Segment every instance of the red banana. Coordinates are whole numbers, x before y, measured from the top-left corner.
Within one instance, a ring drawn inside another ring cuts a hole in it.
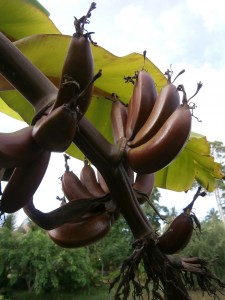
[[[191,215],[184,212],[174,219],[174,220],[166,231],[158,240],[157,245],[158,247],[163,253],[168,254],[173,254],[178,252],[185,248],[189,242],[191,238],[193,231],[193,220]]]
[[[133,189],[145,194],[148,196],[150,196],[154,187],[155,175],[154,173],[145,174],[141,174],[137,173],[134,184],[133,185]]]
[[[180,97],[176,87],[172,83],[168,83],[161,91],[157,98],[154,106],[149,116],[144,124],[140,129],[134,138],[129,144],[130,147],[136,147],[146,142],[156,134],[157,132],[169,117],[176,109],[180,104]]]
[[[126,136],[125,129],[126,129],[127,117],[127,109],[125,105],[118,100],[114,100],[116,101],[113,101],[111,112],[111,122],[114,140],[115,143],[118,143],[118,141]]]
[[[97,179],[102,189],[106,194],[110,193],[109,189],[103,177],[99,171],[97,169]]]
[[[102,238],[106,236],[109,231],[111,227],[111,217],[109,213],[103,212],[104,213],[92,214],[88,214],[80,219],[76,221],[70,222],[63,225],[52,230],[48,231],[49,237],[58,245],[65,248],[74,248],[87,246],[98,241]]]
[[[128,114],[126,128],[126,136],[127,140],[132,140],[137,133],[143,125],[147,119],[154,106],[156,100],[157,94],[155,84],[151,76],[146,71],[142,70],[137,73],[137,79],[134,85],[133,93],[130,101],[128,107]]]
[[[80,199],[91,199],[94,197],[93,196],[81,182],[77,175],[71,171],[67,170],[66,170],[63,175],[62,178],[62,189],[64,193],[64,194],[69,201]]]
[[[133,186],[133,188],[136,194],[138,200],[140,204],[142,204],[148,200],[151,194],[154,187],[155,176],[154,173],[145,174],[141,174],[137,173]]]
[[[104,190],[101,187],[97,180],[95,172],[91,165],[89,163],[87,159],[85,157],[84,161],[84,165],[81,170],[80,175],[80,180],[81,182],[86,188],[92,196],[96,198],[101,197],[103,197],[105,194]]]
[[[17,131],[9,133],[0,133],[0,168],[12,168],[20,166],[32,161],[35,158],[43,151],[40,146],[36,144],[32,137],[32,133],[33,127],[29,126],[21,129]]]
[[[194,226],[194,221],[200,231],[200,224],[197,218],[194,214],[190,214],[194,203],[198,196],[204,197],[206,194],[205,192],[201,192],[201,187],[199,187],[191,203],[187,207],[183,209],[183,213],[182,213],[175,218],[166,231],[162,236],[160,236],[157,242],[157,246],[163,253],[168,254],[173,254],[178,252],[182,250],[186,247],[190,240],[193,232]]]
[[[188,103],[184,103],[177,107],[177,109],[173,113],[166,121],[160,129],[154,136],[154,137],[147,142],[135,148],[131,148],[127,147],[126,157],[129,164],[133,171],[139,173],[153,173],[165,167],[172,162],[183,148],[187,142],[190,134],[192,117]]]
[[[70,145],[74,137],[76,132],[77,122],[77,114],[74,109],[69,104],[65,104],[61,106],[50,112],[47,116],[43,116],[42,118],[37,121],[33,128],[32,135],[36,143],[45,149],[52,152],[64,152]]]
[[[6,186],[3,192],[1,200],[0,209],[1,212],[12,213],[16,212],[27,204],[33,196],[40,184],[43,178],[49,163],[51,153],[47,151],[44,151],[34,160],[30,163],[24,166],[15,168],[15,169]]]
[[[63,67],[61,78],[61,82],[60,87],[58,94],[57,99],[53,106],[53,110],[58,107],[65,103],[67,103],[79,93],[83,91],[87,88],[82,98],[78,100],[77,106],[79,111],[84,115],[90,103],[92,95],[93,84],[88,85],[92,81],[94,74],[94,64],[92,52],[90,42],[90,33],[84,33],[84,26],[90,16],[90,12],[95,8],[95,5],[92,5],[87,15],[79,19],[75,19],[74,23],[76,31],[73,35],[71,39],[65,61]]]

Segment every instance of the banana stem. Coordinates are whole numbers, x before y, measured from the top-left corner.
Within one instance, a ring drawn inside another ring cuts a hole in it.
[[[35,114],[37,114],[44,110],[45,108],[50,106],[56,98],[58,90],[46,76],[27,58],[23,54],[12,42],[1,33],[0,34],[0,72],[27,100],[31,103],[35,110]]]
[[[104,165],[108,165],[117,166],[121,159],[125,146],[124,141],[121,140],[121,143],[114,145],[108,142],[102,134],[84,117],[78,123],[79,128],[74,138],[74,144],[81,143],[82,147],[81,151],[83,152],[85,156],[89,159],[89,156],[94,156],[99,157],[99,161],[100,159]],[[89,155],[85,155],[88,153]]]
[[[120,210],[131,230],[135,239],[139,239],[146,235],[153,236],[154,234],[154,230],[148,221],[138,202],[126,172],[122,163],[122,150],[116,145],[111,145],[98,131],[95,127],[84,118],[79,123],[79,129],[74,140],[74,142],[89,160],[93,163],[103,176],[109,188],[113,200]]]

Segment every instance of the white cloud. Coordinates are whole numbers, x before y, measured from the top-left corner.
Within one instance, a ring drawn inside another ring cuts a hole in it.
[[[208,0],[187,0],[188,5],[191,12],[193,14],[202,18],[204,26],[205,26],[207,30],[212,31],[216,31],[219,29],[217,28],[225,27],[224,10],[224,1],[222,0],[212,0],[214,1]]]

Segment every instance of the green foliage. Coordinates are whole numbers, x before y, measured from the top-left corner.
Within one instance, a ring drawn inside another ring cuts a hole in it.
[[[109,271],[113,271],[117,269],[121,264],[126,256],[130,255],[132,248],[132,235],[127,224],[122,217],[116,221],[107,237],[106,237],[100,242],[89,247],[90,251],[90,254],[95,266],[98,270],[102,272],[102,275],[106,275]]]
[[[11,39],[13,40],[17,40],[30,35],[44,33],[53,33],[55,34],[60,33],[59,31],[48,17],[49,17],[49,13],[38,1],[34,0],[19,0],[13,1],[1,0],[0,11],[1,11],[0,24],[1,31]]]
[[[20,230],[12,231],[6,227],[0,228],[0,286],[6,289],[15,288],[33,290],[37,293],[48,290],[58,289],[61,290],[73,291],[81,288],[88,287],[92,284],[94,285],[97,279],[94,273],[88,252],[88,249],[84,248],[72,250],[63,249],[55,245],[44,231],[40,230],[29,230],[25,233]]]
[[[224,224],[220,221],[215,213],[214,214],[208,215],[206,219],[201,223],[202,230],[201,234],[195,232],[192,239],[188,245],[183,251],[182,255],[187,255],[196,256],[211,261],[210,268],[220,279],[225,280],[225,250],[224,252],[225,246],[225,229]]]

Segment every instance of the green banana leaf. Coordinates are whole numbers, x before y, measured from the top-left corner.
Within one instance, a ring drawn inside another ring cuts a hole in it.
[[[61,71],[71,36],[60,35],[58,30],[48,17],[48,13],[37,1],[13,0],[10,1],[4,0],[0,4],[0,28],[3,33],[12,40],[18,40],[15,44],[57,87],[59,84]],[[110,112],[112,103],[109,99],[112,93],[116,93],[124,103],[128,103],[132,93],[132,84],[125,83],[124,76],[132,76],[136,70],[140,70],[144,64],[143,55],[136,53],[132,53],[126,56],[120,57],[114,55],[100,46],[92,46],[95,66],[95,71],[102,69],[103,75],[95,83],[93,98],[86,116],[110,142],[113,142],[110,120]],[[156,173],[156,186],[159,187],[176,191],[181,191],[188,190],[196,179],[204,188],[212,192],[215,187],[215,180],[223,177],[220,164],[216,163],[210,153],[210,147],[206,137],[192,133],[189,141],[186,146],[172,163],[167,167]],[[29,125],[34,115],[34,109],[21,94],[16,91],[3,77],[0,77],[0,111],[20,120],[24,120]],[[154,80],[158,91],[166,84],[166,79],[163,73],[148,59],[145,61],[145,68],[150,73]],[[83,159],[83,154],[79,151],[75,145],[71,145],[67,151],[69,155],[79,159]]]
[[[60,32],[49,18],[49,13],[38,1],[34,0],[0,0],[0,28],[1,32],[7,36],[10,40],[14,41],[22,38],[28,36],[36,34],[42,34],[46,33],[59,34]]]
[[[182,191],[189,190],[195,180],[202,186],[210,192],[214,190],[216,186],[216,179],[221,179],[224,175],[221,170],[221,165],[215,162],[213,156],[210,155],[210,145],[205,136],[192,132],[189,140],[187,144],[180,154],[177,157],[170,165],[156,173],[156,186],[162,188],[171,190],[179,192]]]

